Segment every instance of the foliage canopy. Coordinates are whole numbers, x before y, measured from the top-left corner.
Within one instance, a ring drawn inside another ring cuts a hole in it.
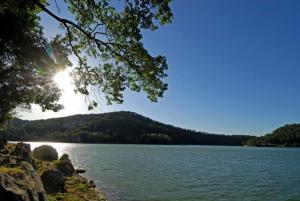
[[[169,5],[172,0],[122,0],[118,1],[102,0],[64,0],[70,15],[60,16],[49,9],[49,4],[43,0],[3,0],[0,4],[0,20],[2,24],[0,39],[0,126],[11,115],[11,111],[21,105],[29,107],[31,103],[39,104],[43,110],[52,110],[57,111],[63,107],[58,102],[61,92],[53,82],[52,77],[58,71],[71,65],[67,55],[74,54],[78,61],[72,73],[75,83],[76,91],[85,95],[89,95],[91,85],[99,88],[106,98],[109,105],[113,102],[122,103],[124,90],[128,88],[138,92],[143,90],[151,101],[157,101],[157,97],[161,97],[168,86],[164,81],[168,67],[165,56],[152,56],[144,47],[142,41],[142,30],[149,30],[154,31],[161,25],[171,23],[173,16]],[[50,40],[45,37],[38,13],[44,12],[60,23],[62,34],[57,36]],[[98,105],[95,101],[90,101],[89,110]],[[68,20],[65,16],[70,16]]]

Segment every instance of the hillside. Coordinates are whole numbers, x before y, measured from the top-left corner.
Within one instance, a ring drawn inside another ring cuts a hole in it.
[[[242,142],[249,138],[249,136],[223,135],[212,134],[184,129],[169,125],[164,124],[150,119],[141,115],[131,112],[110,112],[112,113],[80,115],[76,115],[67,117],[31,121],[16,119],[10,122],[6,131],[1,133],[9,140],[38,141],[74,142],[85,143],[127,143],[150,144],[184,144],[207,145],[242,145]]]
[[[300,147],[300,124],[289,124],[278,128],[271,133],[261,137],[257,137],[247,140],[245,144],[249,146],[275,146],[296,147]]]

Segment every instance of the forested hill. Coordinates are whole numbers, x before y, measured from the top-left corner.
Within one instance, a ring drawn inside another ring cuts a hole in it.
[[[249,146],[274,146],[295,147],[300,147],[300,124],[288,124],[286,125],[278,128],[271,133],[261,137],[255,137],[248,140],[247,140],[245,144]]]
[[[232,135],[232,136],[212,134],[184,129],[169,125],[164,124],[150,119],[141,115],[131,112],[110,112],[112,113],[80,115],[76,115],[67,117],[30,121],[15,119],[10,122],[6,131],[1,133],[9,140],[38,141],[74,142],[89,143],[129,143],[152,144],[183,144],[216,145],[242,145],[242,142],[249,138],[249,136],[242,136]]]

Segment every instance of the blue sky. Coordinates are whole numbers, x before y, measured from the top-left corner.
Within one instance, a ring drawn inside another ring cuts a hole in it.
[[[161,28],[156,32],[144,32],[144,45],[153,55],[162,54],[167,57],[169,66],[167,81],[169,85],[169,89],[158,103],[150,103],[144,93],[125,92],[125,102],[121,105],[106,106],[104,99],[95,113],[111,111],[127,110],[136,112],[162,122],[196,130],[218,133],[263,135],[284,124],[300,122],[300,1],[294,0],[226,0],[177,0],[172,3],[174,18],[173,24]],[[66,109],[55,114],[51,112],[42,113],[35,105],[30,113],[26,112],[20,113],[24,119],[36,119],[63,116],[79,113],[89,113],[84,102],[84,97],[74,95],[71,101],[64,101]],[[56,32],[56,24],[45,15],[41,15],[43,24],[48,35]]]

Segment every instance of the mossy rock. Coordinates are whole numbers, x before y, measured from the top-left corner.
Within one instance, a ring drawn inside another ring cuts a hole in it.
[[[43,145],[38,147],[33,150],[33,157],[40,160],[47,161],[53,161],[58,159],[58,154],[56,150],[56,149],[51,146],[47,145]]]

